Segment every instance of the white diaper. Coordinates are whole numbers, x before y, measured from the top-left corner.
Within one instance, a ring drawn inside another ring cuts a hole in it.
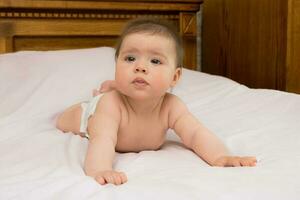
[[[87,130],[88,122],[89,118],[94,114],[95,110],[96,110],[97,104],[99,100],[102,95],[103,94],[101,94],[94,97],[89,101],[88,101],[81,103],[82,112],[81,117],[80,128],[80,132],[84,134],[82,135],[87,138],[89,138],[89,135]]]

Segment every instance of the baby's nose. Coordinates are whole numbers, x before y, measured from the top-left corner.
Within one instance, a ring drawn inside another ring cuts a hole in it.
[[[147,74],[148,74],[148,69],[146,67],[142,67],[138,66],[134,69],[135,73],[141,72]]]

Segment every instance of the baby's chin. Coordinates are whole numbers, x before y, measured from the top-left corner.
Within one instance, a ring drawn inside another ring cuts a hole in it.
[[[124,95],[134,100],[141,101],[143,101],[153,99],[153,96],[152,96],[148,94],[146,94],[142,92],[134,92],[126,93],[126,92],[124,93],[120,92]]]
[[[166,93],[166,91],[154,91],[153,89],[149,88],[136,88],[136,87],[131,85],[126,87],[124,85],[120,84],[116,81],[116,87],[118,92],[119,92],[123,95],[135,100],[143,101],[148,100],[157,99],[165,95]]]

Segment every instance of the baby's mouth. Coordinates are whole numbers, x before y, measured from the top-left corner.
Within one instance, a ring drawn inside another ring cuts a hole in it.
[[[131,82],[134,84],[140,86],[144,86],[148,85],[148,82],[146,81],[142,78],[138,78],[140,77],[136,78]]]

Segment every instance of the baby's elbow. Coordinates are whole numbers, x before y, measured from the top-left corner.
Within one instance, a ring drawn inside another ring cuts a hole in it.
[[[194,148],[194,139],[195,135],[194,137],[195,134],[191,135],[190,135],[183,137],[181,137],[182,142],[187,148],[192,149]]]
[[[201,127],[199,126],[197,126],[193,129],[195,130],[192,130],[189,138],[189,142],[188,140],[190,148],[194,149],[195,145],[197,145],[197,143],[199,139],[199,137],[201,133]]]

